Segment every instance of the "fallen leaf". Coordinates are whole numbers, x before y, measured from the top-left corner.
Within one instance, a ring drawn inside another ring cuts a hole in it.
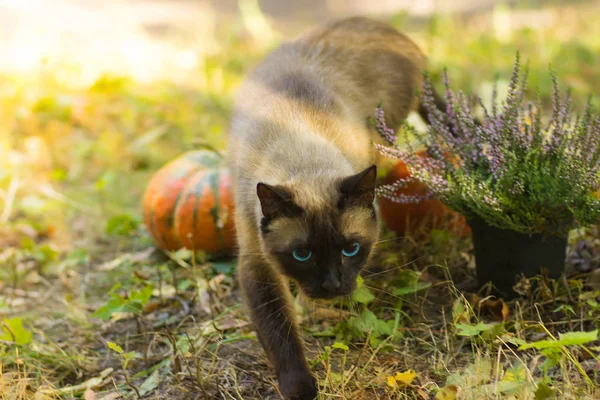
[[[490,299],[486,299],[480,306],[483,311],[489,311],[495,321],[507,321],[509,314],[509,309],[506,303],[501,299],[496,300]]]
[[[139,263],[148,259],[149,259],[155,250],[155,249],[151,247],[143,251],[135,253],[122,255],[112,260],[106,262],[98,266],[95,270],[102,271],[109,271],[114,269],[126,262]]]
[[[229,295],[230,287],[229,285],[224,285],[225,279],[226,281],[227,276],[223,274],[219,274],[213,278],[207,283],[210,289],[217,297],[219,299],[225,298]]]
[[[518,362],[517,364],[512,367],[507,369],[502,379],[503,382],[522,382],[526,381],[527,377],[526,369],[522,363]]]
[[[150,247],[145,250],[135,253],[130,254],[130,261],[133,262],[140,262],[145,261],[150,258],[150,256],[154,253],[155,249],[154,247]]]
[[[152,294],[155,298],[156,297],[163,299],[170,299],[174,298],[177,293],[177,292],[176,288],[172,285],[167,284],[163,284],[160,288],[154,288]]]
[[[400,386],[407,386],[411,384],[417,376],[416,372],[413,370],[408,370],[404,372],[399,372],[394,376],[388,376],[386,381],[388,386],[393,388],[397,388]]]
[[[156,371],[153,373],[140,385],[139,390],[141,396],[145,396],[147,394],[152,392],[159,386],[160,382],[160,378],[158,374],[158,371]]]
[[[204,279],[197,279],[197,302],[201,310],[210,315],[211,313],[211,306],[212,302],[209,290],[210,290],[209,286],[209,282]]]
[[[348,311],[340,309],[333,308],[329,307],[319,306],[312,310],[308,316],[314,321],[319,322],[325,320],[332,321],[330,320],[337,321],[341,319],[348,318],[352,315]]]
[[[38,388],[34,395],[33,400],[52,400],[55,398],[50,397],[43,393],[42,392],[43,388],[44,389],[43,385],[42,387]]]
[[[99,376],[89,379],[80,384],[65,387],[57,389],[49,389],[41,392],[45,394],[72,393],[80,392],[84,390],[93,388],[101,385],[105,378],[106,378],[114,371],[113,368],[107,368],[101,372]]]
[[[90,388],[87,388],[85,392],[84,393],[84,399],[87,400],[96,400],[96,396],[94,391]]]
[[[414,380],[417,376],[416,372],[413,370],[407,370],[407,371],[400,373],[396,373],[395,377],[394,377],[396,381],[397,382],[404,385],[410,385]]]
[[[429,400],[430,398],[428,394],[421,388],[417,388],[417,392],[421,397],[424,400]]]
[[[97,271],[109,271],[114,269],[118,267],[130,258],[129,255],[125,255],[106,262],[102,264],[97,267],[96,268]]]
[[[554,398],[555,394],[554,390],[545,384],[543,383],[539,383],[536,389],[535,394],[535,400],[545,400],[549,399]]]
[[[387,379],[387,385],[393,388],[397,388],[398,386],[396,381],[394,377],[392,376],[388,376]]]
[[[143,310],[144,313],[151,313],[157,310],[162,306],[162,302],[160,301],[151,301],[144,305]]]
[[[22,318],[14,317],[9,319],[5,318],[0,323],[0,340],[8,342],[13,342],[17,345],[21,346],[26,345],[32,342],[33,336],[31,332],[26,329],[23,325]]]
[[[249,324],[248,321],[246,321],[239,319],[234,318],[230,316],[228,316],[224,318],[215,322],[216,328],[221,331],[223,331],[235,328],[241,328],[246,326]]]
[[[436,395],[434,399],[437,400],[455,400],[457,397],[458,388],[454,385],[450,385],[442,388]]]

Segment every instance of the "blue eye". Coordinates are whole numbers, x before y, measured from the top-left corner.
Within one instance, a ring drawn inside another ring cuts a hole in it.
[[[305,262],[309,260],[310,259],[312,255],[312,251],[309,250],[304,248],[300,248],[298,249],[294,249],[292,253],[293,257],[297,260],[301,262]]]
[[[347,257],[352,257],[358,254],[358,253],[361,247],[359,242],[355,242],[350,245],[346,246],[343,250],[342,248],[342,254]]]

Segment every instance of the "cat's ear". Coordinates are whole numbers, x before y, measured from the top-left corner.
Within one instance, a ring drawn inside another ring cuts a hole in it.
[[[284,187],[276,185],[269,185],[261,182],[257,184],[257,194],[261,205],[261,209],[264,217],[272,219],[283,216],[291,216],[295,214],[300,210],[298,206],[294,204],[291,193]]]
[[[375,188],[377,173],[377,169],[374,164],[366,169],[356,174],[343,179],[340,186],[342,205],[347,206],[369,206],[375,201]]]

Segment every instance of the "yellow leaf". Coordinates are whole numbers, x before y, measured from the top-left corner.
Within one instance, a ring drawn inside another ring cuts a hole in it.
[[[407,370],[407,371],[400,373],[396,373],[395,377],[394,378],[396,382],[405,385],[410,385],[416,377],[417,375],[415,371],[413,370]]]
[[[445,387],[444,387],[436,394],[435,399],[436,400],[456,400],[457,394],[457,387],[454,385],[450,385]]]
[[[392,376],[388,376],[387,379],[387,383],[390,387],[394,388],[397,388],[397,383],[394,377]]]
[[[511,368],[507,369],[502,379],[502,382],[524,382],[527,378],[525,367],[519,363]]]

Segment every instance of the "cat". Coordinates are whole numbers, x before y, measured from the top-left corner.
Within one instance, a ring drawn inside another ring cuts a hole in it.
[[[355,288],[358,274],[369,263],[379,235],[377,215],[374,207],[377,157],[373,143],[384,143],[368,121],[381,101],[386,111],[385,118],[388,126],[396,130],[411,111],[419,108],[417,92],[422,82],[426,59],[417,45],[389,24],[365,17],[353,17],[330,22],[278,47],[249,74],[238,91],[229,127],[228,162],[232,174],[239,250],[238,277],[245,303],[261,344],[275,369],[280,391],[289,400],[311,400],[318,395],[317,382],[306,361],[302,342],[297,329],[289,286],[292,279],[308,297],[328,299],[351,294]]]

